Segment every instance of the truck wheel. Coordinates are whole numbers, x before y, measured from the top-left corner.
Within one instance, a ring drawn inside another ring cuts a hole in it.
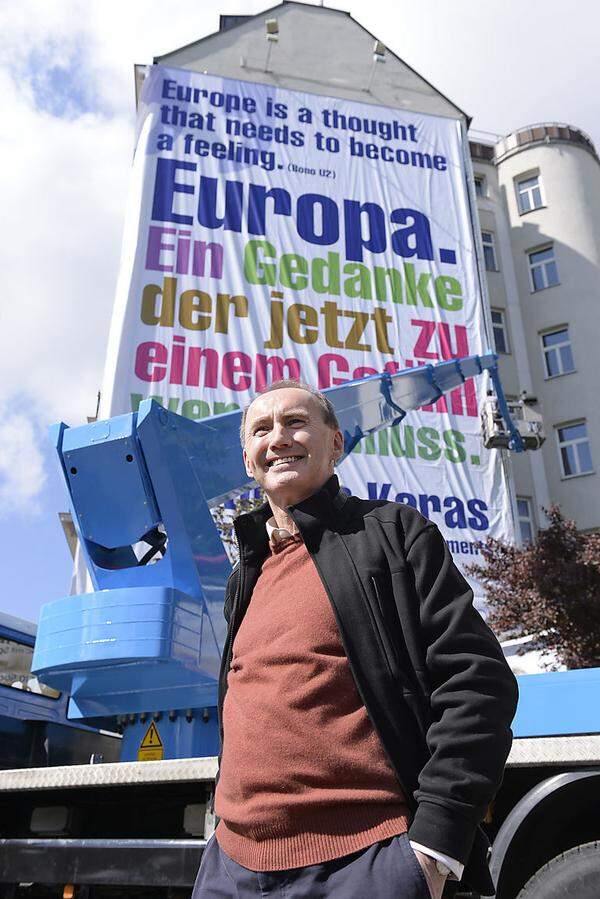
[[[600,892],[600,841],[594,841],[571,849],[554,858],[540,869],[526,884],[518,895],[517,899],[572,899],[598,899]]]

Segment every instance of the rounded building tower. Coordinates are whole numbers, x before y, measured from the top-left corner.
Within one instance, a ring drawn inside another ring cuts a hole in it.
[[[521,339],[512,340],[515,354],[525,351],[528,360],[513,360],[520,370],[519,387],[533,393],[540,401],[548,438],[541,452],[549,499],[559,504],[567,517],[575,519],[581,530],[600,527],[600,400],[596,383],[598,376],[600,325],[600,161],[591,140],[580,130],[566,125],[545,123],[520,129],[496,143],[494,158],[497,177],[498,200],[506,215],[516,290],[519,300],[520,322],[511,322],[511,328],[522,327]],[[537,506],[548,501],[537,495]],[[523,383],[523,372],[531,379],[531,383]]]

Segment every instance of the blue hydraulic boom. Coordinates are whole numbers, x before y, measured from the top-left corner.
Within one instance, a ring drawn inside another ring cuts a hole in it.
[[[136,412],[74,428],[61,424],[53,427],[53,436],[70,496],[72,513],[95,592],[61,598],[42,608],[32,668],[45,683],[70,695],[69,717],[110,727],[118,723],[124,734],[122,760],[149,757],[189,757],[216,754],[218,742],[215,708],[220,656],[226,631],[222,611],[224,587],[231,568],[209,508],[253,486],[242,464],[239,437],[240,411],[192,422],[146,399]],[[431,403],[466,380],[488,371],[494,387],[497,406],[504,421],[510,449],[523,450],[522,436],[510,416],[497,373],[497,358],[491,353],[365,378],[326,391],[336,410],[344,436],[346,455],[364,437],[397,423],[410,411]]]

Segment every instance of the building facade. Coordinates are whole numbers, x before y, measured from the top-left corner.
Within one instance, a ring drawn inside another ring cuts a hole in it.
[[[518,535],[527,542],[544,522],[543,508],[555,503],[584,530],[600,528],[600,424],[593,372],[600,292],[600,161],[590,140],[580,130],[566,125],[546,124],[521,129],[495,144],[470,142],[493,334],[506,395],[535,397],[544,417],[547,439],[541,450],[510,457],[516,495],[515,511]],[[254,16],[222,16],[219,31],[155,59],[157,63],[243,80],[460,119],[468,126],[467,114],[381,43],[346,12],[297,2],[284,2]],[[139,90],[143,73],[142,66],[136,68],[136,83]]]
[[[576,127],[547,123],[519,129],[493,145],[471,142],[471,150],[494,335],[505,391],[515,397],[523,391],[537,399],[548,438],[540,451],[511,458],[517,496],[518,520],[522,540],[529,540],[544,521],[543,508],[556,502],[584,530],[600,528],[600,479],[597,469],[600,457],[600,423],[597,412],[599,405],[593,370],[600,319],[600,161],[591,140]]]

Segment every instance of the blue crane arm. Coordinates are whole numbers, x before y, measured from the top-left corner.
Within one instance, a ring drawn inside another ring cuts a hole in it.
[[[32,668],[46,683],[71,694],[70,716],[95,720],[146,711],[201,708],[214,705],[225,626],[222,613],[223,592],[231,568],[209,508],[252,486],[242,462],[239,437],[241,414],[238,410],[194,423],[146,399],[136,412],[74,428],[61,424],[54,426],[53,437],[69,492],[73,517],[95,592],[61,598],[42,607]],[[468,379],[487,371],[497,383],[496,356],[491,353],[366,378],[325,391],[336,409],[344,437],[346,455],[364,437],[399,422],[407,412],[432,402]]]
[[[511,417],[498,374],[496,353],[454,359],[434,365],[427,365],[406,369],[394,374],[383,373],[335,387],[325,392],[334,406],[344,437],[344,458],[360,440],[382,429],[399,423],[408,412],[430,404],[469,379],[488,372],[492,381],[501,414],[511,438],[511,448],[517,451],[523,450],[523,442],[518,430]]]

